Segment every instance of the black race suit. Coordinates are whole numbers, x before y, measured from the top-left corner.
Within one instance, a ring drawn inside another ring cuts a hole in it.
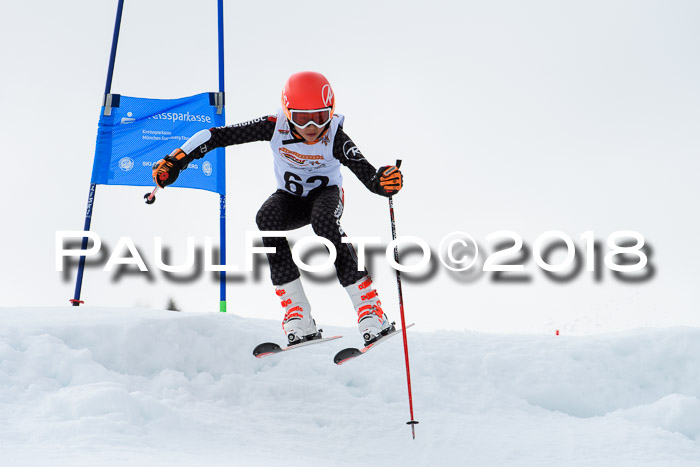
[[[352,245],[341,243],[341,239],[345,234],[339,222],[343,209],[343,195],[342,188],[331,185],[315,191],[305,197],[297,196],[281,189],[272,194],[263,204],[257,213],[256,220],[258,227],[261,231],[283,231],[296,229],[310,224],[316,234],[331,241],[337,252],[335,267],[339,281],[344,286],[350,285],[367,275],[367,271],[359,271],[356,255]],[[211,139],[189,153],[196,158],[201,158],[207,152],[216,148],[258,141],[271,141],[276,125],[276,116],[268,116],[245,123],[211,129]],[[386,196],[385,192],[379,187],[375,168],[366,160],[340,126],[336,133],[333,144],[333,156],[352,171],[363,184],[373,192]],[[264,247],[276,247],[276,253],[267,255],[271,271],[271,278],[274,285],[282,285],[297,279],[300,275],[298,267],[294,264],[288,242],[285,237],[264,237],[263,241]],[[292,133],[290,138],[299,140],[290,144],[304,144],[302,139]],[[343,148],[349,148],[348,155],[344,153]]]

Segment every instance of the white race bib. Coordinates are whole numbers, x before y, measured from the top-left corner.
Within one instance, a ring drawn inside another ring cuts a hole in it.
[[[334,114],[329,128],[321,139],[314,143],[305,143],[283,144],[283,141],[293,139],[288,121],[283,110],[279,109],[277,113],[277,121],[273,136],[270,142],[274,157],[274,166],[278,188],[298,196],[307,197],[313,190],[335,185],[342,188],[342,176],[340,170],[340,161],[333,156],[333,142],[339,126],[343,123],[344,117],[338,114]]]

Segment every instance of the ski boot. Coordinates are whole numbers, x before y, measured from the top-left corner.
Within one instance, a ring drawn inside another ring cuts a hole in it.
[[[358,326],[366,347],[391,331],[395,329],[394,324],[390,323],[386,315],[383,311],[376,291],[372,286],[372,279],[368,276],[365,277],[345,288],[348,293],[358,315]]]
[[[310,340],[321,338],[321,330],[317,330],[314,319],[311,316],[309,303],[304,291],[300,278],[298,278],[291,282],[280,286],[276,286],[276,294],[281,300],[281,304],[285,309],[285,315],[283,321],[283,329],[287,338],[289,346]]]

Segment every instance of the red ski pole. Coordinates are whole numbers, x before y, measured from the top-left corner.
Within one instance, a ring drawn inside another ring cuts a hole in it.
[[[414,419],[410,371],[409,356],[408,352],[406,328],[400,271],[396,269],[397,284],[399,300],[401,323],[404,347],[405,361],[407,380],[408,395],[410,414],[410,421],[406,423],[411,426],[413,439],[415,439],[415,425],[420,423]],[[393,202],[393,197],[389,195],[389,203],[391,223],[392,233],[392,239],[396,241],[396,229]],[[394,257],[396,264],[399,261],[398,246],[394,247]],[[397,160],[396,164],[397,168],[401,166],[401,160]]]

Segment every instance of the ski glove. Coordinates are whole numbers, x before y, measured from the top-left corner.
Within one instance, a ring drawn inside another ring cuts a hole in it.
[[[158,187],[163,188],[175,182],[178,177],[181,170],[189,163],[185,160],[187,156],[180,148],[176,149],[169,155],[154,164],[152,173],[154,181]]]
[[[403,177],[401,172],[397,166],[384,166],[377,170],[377,173],[374,178],[373,183],[375,189],[374,191],[385,196],[392,196],[401,190],[403,185]]]

